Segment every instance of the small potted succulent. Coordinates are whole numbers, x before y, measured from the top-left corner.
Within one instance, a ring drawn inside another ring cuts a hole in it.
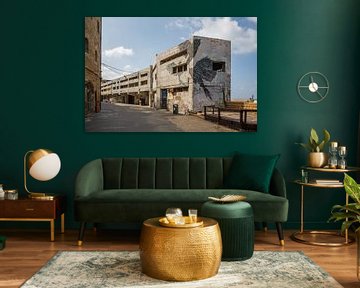
[[[308,159],[308,166],[317,168],[325,166],[327,163],[328,158],[328,154],[324,152],[324,148],[327,143],[329,142],[330,138],[330,133],[325,129],[323,129],[323,133],[324,137],[323,140],[320,141],[319,137],[315,129],[311,127],[310,135],[308,143],[295,143],[298,144],[304,148],[309,152]]]

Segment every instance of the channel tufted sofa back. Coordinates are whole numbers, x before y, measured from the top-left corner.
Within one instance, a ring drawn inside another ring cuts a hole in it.
[[[104,185],[104,189],[216,189],[222,186],[224,177],[229,169],[231,164],[232,158],[103,158],[102,162]]]

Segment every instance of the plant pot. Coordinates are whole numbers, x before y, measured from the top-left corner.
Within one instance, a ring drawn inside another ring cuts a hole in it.
[[[326,165],[328,160],[328,154],[324,152],[310,152],[308,156],[308,166],[311,167],[316,168],[320,168]]]

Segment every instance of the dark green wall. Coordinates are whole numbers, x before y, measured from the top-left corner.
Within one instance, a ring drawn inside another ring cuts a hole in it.
[[[350,164],[355,166],[360,101],[358,95],[359,88],[360,14],[360,2],[355,0],[272,0],[222,1],[208,0],[201,3],[186,0],[176,3],[172,1],[93,1],[26,1],[1,1],[0,8],[1,38],[0,140],[0,183],[4,183],[5,188],[23,188],[23,155],[27,150],[43,147],[57,152],[62,160],[62,170],[56,178],[44,183],[29,181],[33,190],[67,194],[69,206],[67,220],[68,227],[77,227],[72,216],[72,200],[74,180],[77,172],[84,163],[97,157],[118,156],[219,156],[230,155],[235,151],[265,154],[280,153],[281,157],[278,163],[288,182],[288,191],[290,206],[288,227],[298,227],[299,188],[290,182],[299,174],[299,167],[305,163],[306,153],[293,142],[306,141],[311,127],[321,130],[326,127],[335,139],[348,147]],[[83,115],[83,85],[84,81],[83,26],[83,16],[258,16],[258,133],[85,133]],[[315,227],[325,227],[331,205],[344,202],[344,191],[309,190],[306,196],[307,222]],[[308,71],[319,71],[327,75],[331,86],[329,94],[325,100],[318,104],[309,104],[300,99],[296,92],[296,84],[300,77]]]

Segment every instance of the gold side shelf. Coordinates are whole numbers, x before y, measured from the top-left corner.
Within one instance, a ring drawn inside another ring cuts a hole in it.
[[[300,230],[292,234],[290,238],[295,241],[301,243],[311,245],[324,246],[328,246],[333,247],[342,246],[350,244],[354,242],[354,238],[349,236],[348,229],[345,229],[345,236],[341,235],[339,232],[333,231],[325,231],[312,230],[312,231],[304,229],[304,193],[305,187],[314,188],[324,188],[328,189],[337,188],[344,188],[344,184],[340,181],[339,183],[331,184],[321,184],[314,182],[310,182],[306,183],[299,180],[294,180],[293,182],[301,187],[300,196]],[[324,172],[339,173],[353,172],[360,171],[360,167],[348,167],[345,169],[317,168],[316,168],[305,166],[300,167],[306,170],[323,173]],[[326,236],[333,237],[340,237],[344,238],[344,241],[337,241],[327,242],[321,242],[319,237],[323,236],[321,240],[323,240]],[[347,206],[349,202],[349,195],[345,192],[345,202]],[[306,239],[300,236],[307,236],[310,238]]]
[[[344,186],[342,182],[337,183],[333,184],[321,184],[313,182],[307,182],[309,183],[301,182],[301,180],[294,180],[294,183],[297,184],[310,187],[328,188],[343,188]]]
[[[355,240],[353,237],[349,236],[348,235],[347,239],[339,233],[334,231],[319,231],[314,230],[310,231],[302,231],[304,232],[299,231],[294,233],[290,236],[291,239],[297,242],[304,244],[321,246],[336,247],[352,244]],[[320,242],[315,239],[312,241],[303,239],[298,236],[302,236],[300,235],[312,235],[310,236],[323,235],[332,236],[344,238],[344,242]]]
[[[350,167],[350,166],[345,169],[341,169],[323,168],[318,168],[306,166],[302,166],[301,169],[312,170],[312,171],[327,172],[343,173],[346,172],[353,172],[360,171],[360,167]]]

